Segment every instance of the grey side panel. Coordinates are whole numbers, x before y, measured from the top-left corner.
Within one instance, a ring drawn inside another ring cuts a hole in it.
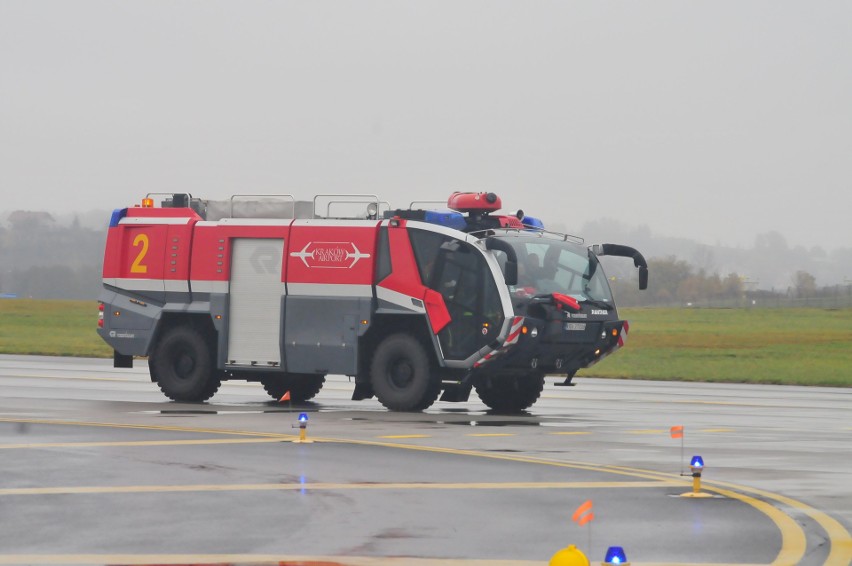
[[[229,323],[227,359],[228,366],[260,366],[273,367],[281,365],[280,334],[282,284],[281,279],[281,265],[284,239],[250,238],[237,238],[232,241],[231,272],[228,319]]]
[[[357,373],[358,361],[357,357],[359,328],[362,320],[370,320],[372,299],[367,297],[338,297],[288,296],[286,303],[287,315],[285,323],[284,344],[287,371],[294,373],[328,373],[350,375]]]
[[[116,351],[123,355],[129,355],[142,356],[147,355],[149,346],[154,333],[155,323],[160,317],[161,307],[140,301],[142,305],[130,301],[133,297],[104,288],[97,300],[104,303],[104,327],[98,329],[98,334]]]

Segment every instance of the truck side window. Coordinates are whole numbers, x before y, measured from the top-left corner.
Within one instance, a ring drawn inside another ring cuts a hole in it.
[[[392,266],[388,233],[388,228],[385,226],[379,229],[377,248],[376,271],[376,282],[380,282],[392,273]]]
[[[422,281],[424,285],[434,288],[430,285],[436,260],[440,249],[442,245],[452,240],[452,238],[433,232],[414,229],[409,231],[412,246],[420,275]]]

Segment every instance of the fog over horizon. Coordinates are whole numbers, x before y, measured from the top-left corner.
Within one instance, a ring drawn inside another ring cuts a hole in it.
[[[652,234],[727,246],[753,246],[759,235],[777,231],[792,247],[850,248],[852,199],[852,2],[746,2],[393,2],[35,2],[2,0],[0,10],[0,212],[41,209],[55,214],[131,206],[149,192],[188,192],[203,198],[225,198],[234,193],[291,193],[306,199],[319,192],[375,193],[401,207],[414,200],[444,200],[453,190],[497,192],[507,206],[577,229],[603,218],[650,230]]]

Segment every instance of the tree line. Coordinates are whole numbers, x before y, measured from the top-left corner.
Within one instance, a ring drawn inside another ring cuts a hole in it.
[[[37,298],[94,300],[100,292],[103,254],[106,234],[106,222],[96,227],[84,225],[75,217],[62,222],[46,212],[16,211],[6,216],[5,221],[0,221],[0,295]],[[622,306],[678,305],[745,305],[758,300],[793,300],[850,296],[848,306],[852,306],[852,281],[821,287],[816,277],[803,268],[793,271],[785,285],[770,289],[760,288],[760,281],[733,270],[721,274],[714,268],[713,254],[700,247],[705,253],[692,252],[694,262],[690,262],[673,255],[658,256],[649,258],[650,278],[648,290],[639,292],[636,271],[631,262],[618,258],[602,258],[617,303]],[[624,241],[638,240],[640,250],[651,246],[650,242],[643,242],[643,234],[624,234]],[[761,257],[767,255],[766,244],[755,248]],[[789,249],[776,243],[787,259],[791,258]]]
[[[28,298],[53,299],[96,299],[101,287],[101,270],[106,230],[83,227],[76,219],[68,225],[60,225],[53,216],[45,212],[16,211],[9,215],[4,225],[0,225],[0,294]]]

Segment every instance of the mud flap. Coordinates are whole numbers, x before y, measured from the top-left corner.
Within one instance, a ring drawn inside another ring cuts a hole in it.
[[[113,368],[133,368],[133,356],[120,354],[118,351],[114,350],[113,360],[114,364]]]
[[[450,385],[446,386],[440,399],[440,401],[455,402],[464,402],[468,400],[471,392],[472,387],[470,383],[466,384]]]
[[[352,400],[359,401],[357,400],[371,399],[374,395],[371,384],[367,382],[356,382],[354,392],[353,390]]]

